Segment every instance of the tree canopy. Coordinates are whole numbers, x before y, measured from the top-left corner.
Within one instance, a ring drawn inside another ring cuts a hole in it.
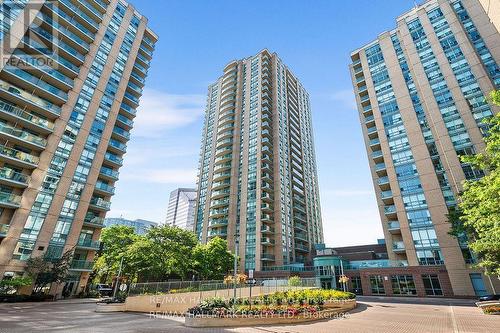
[[[110,281],[112,276],[118,272],[121,259],[123,258],[122,272],[129,279],[135,281],[162,281],[170,278],[190,280],[194,277],[201,279],[221,279],[232,268],[233,256],[227,249],[227,241],[217,237],[211,240],[206,244],[199,244],[194,233],[180,228],[166,225],[150,228],[145,235],[136,235],[132,227],[120,226],[112,226],[104,229],[101,238],[104,246],[94,266],[95,273],[101,281]]]
[[[478,266],[484,268],[487,274],[492,274],[500,276],[500,159],[500,112],[486,121],[490,131],[485,139],[486,147],[484,151],[475,155],[460,157],[463,162],[470,163],[473,168],[483,170],[487,173],[482,179],[465,182],[463,192],[460,196],[460,200],[457,211],[451,213],[449,217],[452,224],[452,234],[457,235],[464,234],[468,236],[468,244],[479,260]],[[500,91],[493,91],[490,96],[491,103],[500,107]]]

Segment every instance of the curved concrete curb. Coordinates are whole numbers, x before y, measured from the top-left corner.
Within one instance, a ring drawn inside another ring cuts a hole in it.
[[[185,326],[190,327],[226,327],[249,326],[255,326],[277,324],[293,324],[305,322],[321,320],[334,318],[341,314],[353,309],[357,306],[356,300],[351,301],[346,301],[335,307],[332,302],[326,309],[315,313],[304,315],[305,314],[293,317],[289,317],[286,315],[264,316],[260,317],[251,315],[243,316],[238,316],[222,318],[214,317],[197,317],[185,316]]]
[[[114,312],[121,312],[125,311],[125,304],[123,303],[119,304],[97,304],[97,306],[95,310],[95,312],[99,313]]]

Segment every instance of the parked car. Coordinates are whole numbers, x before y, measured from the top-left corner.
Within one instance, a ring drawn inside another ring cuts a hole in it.
[[[479,300],[480,301],[491,301],[500,300],[500,295],[498,294],[494,295],[485,295],[480,297]]]
[[[98,291],[101,296],[111,296],[113,292],[113,290],[110,285],[104,284],[97,284],[96,286],[96,290]]]

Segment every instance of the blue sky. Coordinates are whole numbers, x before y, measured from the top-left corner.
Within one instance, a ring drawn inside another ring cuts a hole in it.
[[[141,104],[120,176],[109,217],[141,218],[161,222],[165,219],[169,194],[175,187],[195,186],[207,85],[221,75],[223,67],[232,60],[250,56],[265,48],[277,53],[298,77],[309,92],[311,100],[325,239],[326,245],[337,246],[372,243],[383,236],[359,121],[355,105],[348,68],[350,52],[377,37],[379,33],[394,28],[396,17],[413,7],[413,0],[302,1],[294,0],[257,1],[131,0],[138,11],[149,18],[149,25],[159,36]]]

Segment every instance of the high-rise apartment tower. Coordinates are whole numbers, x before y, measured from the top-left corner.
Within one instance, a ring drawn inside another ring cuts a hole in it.
[[[2,1],[0,90],[0,276],[23,275],[26,260],[31,257],[57,258],[70,249],[74,252],[68,279],[64,287],[66,292],[80,292],[87,282],[95,253],[100,247],[99,238],[105,215],[108,210],[125,152],[157,37],[146,25],[147,20],[125,2],[116,0],[89,0],[31,1]]]
[[[484,139],[488,129],[481,121],[497,112],[499,108],[489,105],[485,97],[493,90],[500,88],[500,36],[484,0],[430,0],[397,18],[397,29],[382,33],[376,40],[351,53],[351,73],[387,246],[389,259],[406,262],[409,266],[433,266],[437,269],[447,269],[454,295],[473,295],[492,291],[492,283],[498,283],[498,279],[488,279],[478,270],[470,268],[476,257],[468,250],[465,238],[458,240],[448,234],[450,227],[447,216],[449,209],[455,206],[464,180],[481,178],[483,173],[460,161],[459,156],[477,153],[485,148]],[[492,8],[500,6],[500,0],[491,1]]]
[[[264,50],[246,59],[230,62],[224,69],[224,74],[209,87],[199,170],[197,207],[195,230],[199,238],[204,242],[215,236],[227,238],[229,246],[232,250],[237,240],[242,269],[264,270],[294,263],[309,262],[315,244],[322,242],[323,236],[312,128],[309,95],[298,80],[276,54]]]
[[[172,226],[176,226],[186,230],[194,231],[194,221],[196,198],[196,189],[186,188],[179,188],[171,192],[169,202],[165,224]]]

